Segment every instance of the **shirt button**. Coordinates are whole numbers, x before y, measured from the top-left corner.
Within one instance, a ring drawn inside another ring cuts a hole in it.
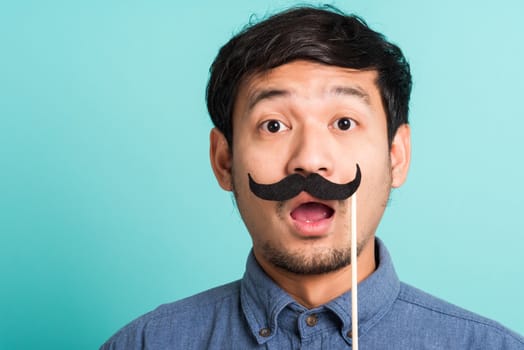
[[[260,328],[259,334],[260,336],[265,337],[269,337],[271,334],[271,330],[268,328],[262,328],[261,330]]]
[[[307,317],[305,321],[306,321],[306,323],[309,327],[313,327],[314,326],[318,323],[318,319],[317,315],[313,314]]]
[[[352,331],[351,330],[347,332],[347,337],[352,338]]]

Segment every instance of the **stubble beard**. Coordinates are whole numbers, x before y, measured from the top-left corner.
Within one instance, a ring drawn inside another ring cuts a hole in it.
[[[344,225],[344,230],[348,232],[347,237],[348,239],[346,243],[338,247],[315,247],[315,241],[319,238],[311,237],[309,242],[303,242],[312,244],[308,247],[302,248],[292,250],[276,242],[266,241],[261,243],[261,251],[265,260],[274,266],[288,272],[299,275],[316,275],[325,274],[339,270],[351,264],[351,247],[349,229],[349,225]],[[347,202],[344,200],[340,200],[338,214],[344,216],[347,212]],[[279,202],[276,210],[278,218],[284,219],[284,202]],[[359,254],[361,249],[360,244],[357,248],[357,254]]]
[[[267,261],[274,266],[291,273],[301,275],[314,275],[325,274],[339,270],[351,264],[350,245],[342,248],[317,248],[291,251],[283,247],[279,247],[266,241],[262,246],[262,253]]]

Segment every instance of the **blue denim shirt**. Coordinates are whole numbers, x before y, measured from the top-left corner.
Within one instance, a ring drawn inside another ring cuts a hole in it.
[[[308,309],[299,304],[268,277],[260,267],[251,252],[248,259],[246,271],[243,279],[158,308],[127,325],[106,342],[100,349],[163,349],[278,349],[348,349],[352,348],[350,294],[346,293],[320,307]],[[359,347],[364,350],[379,349],[443,349],[447,350],[460,349],[524,349],[524,339],[497,323],[447,303],[399,281],[392,264],[389,254],[381,241],[377,239],[378,267],[374,273],[359,284]]]

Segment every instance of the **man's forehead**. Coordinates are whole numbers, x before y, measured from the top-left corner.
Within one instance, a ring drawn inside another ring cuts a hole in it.
[[[298,95],[297,91],[293,89],[287,89],[267,87],[268,88],[262,88],[254,89],[247,95],[247,107],[248,111],[253,109],[257,104],[266,100],[270,100],[281,97],[293,97]],[[322,90],[321,95],[356,97],[369,106],[371,104],[369,92],[368,94],[360,85],[357,84],[353,85],[334,85]]]
[[[374,70],[360,70],[303,61],[296,61],[268,70],[253,74],[243,80],[239,87],[237,98],[242,100],[241,104],[250,110],[258,103],[265,100],[284,97],[292,97],[297,95],[306,96],[310,95],[319,96],[327,95],[353,97],[360,99],[369,106],[372,95],[380,95],[376,82],[378,73]]]

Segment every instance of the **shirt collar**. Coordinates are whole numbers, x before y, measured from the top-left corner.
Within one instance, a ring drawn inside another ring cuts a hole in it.
[[[245,275],[241,282],[241,305],[251,331],[260,345],[267,342],[275,335],[278,325],[278,315],[289,304],[296,303],[294,299],[276,284],[262,269],[251,252],[248,257]],[[375,244],[377,263],[377,269],[367,278],[358,284],[359,334],[364,334],[377,323],[390,308],[400,291],[400,282],[394,269],[390,255],[381,240],[377,238]],[[342,320],[342,334],[346,334],[351,328],[351,296],[349,292],[343,294],[324,305],[325,308],[329,309]]]

